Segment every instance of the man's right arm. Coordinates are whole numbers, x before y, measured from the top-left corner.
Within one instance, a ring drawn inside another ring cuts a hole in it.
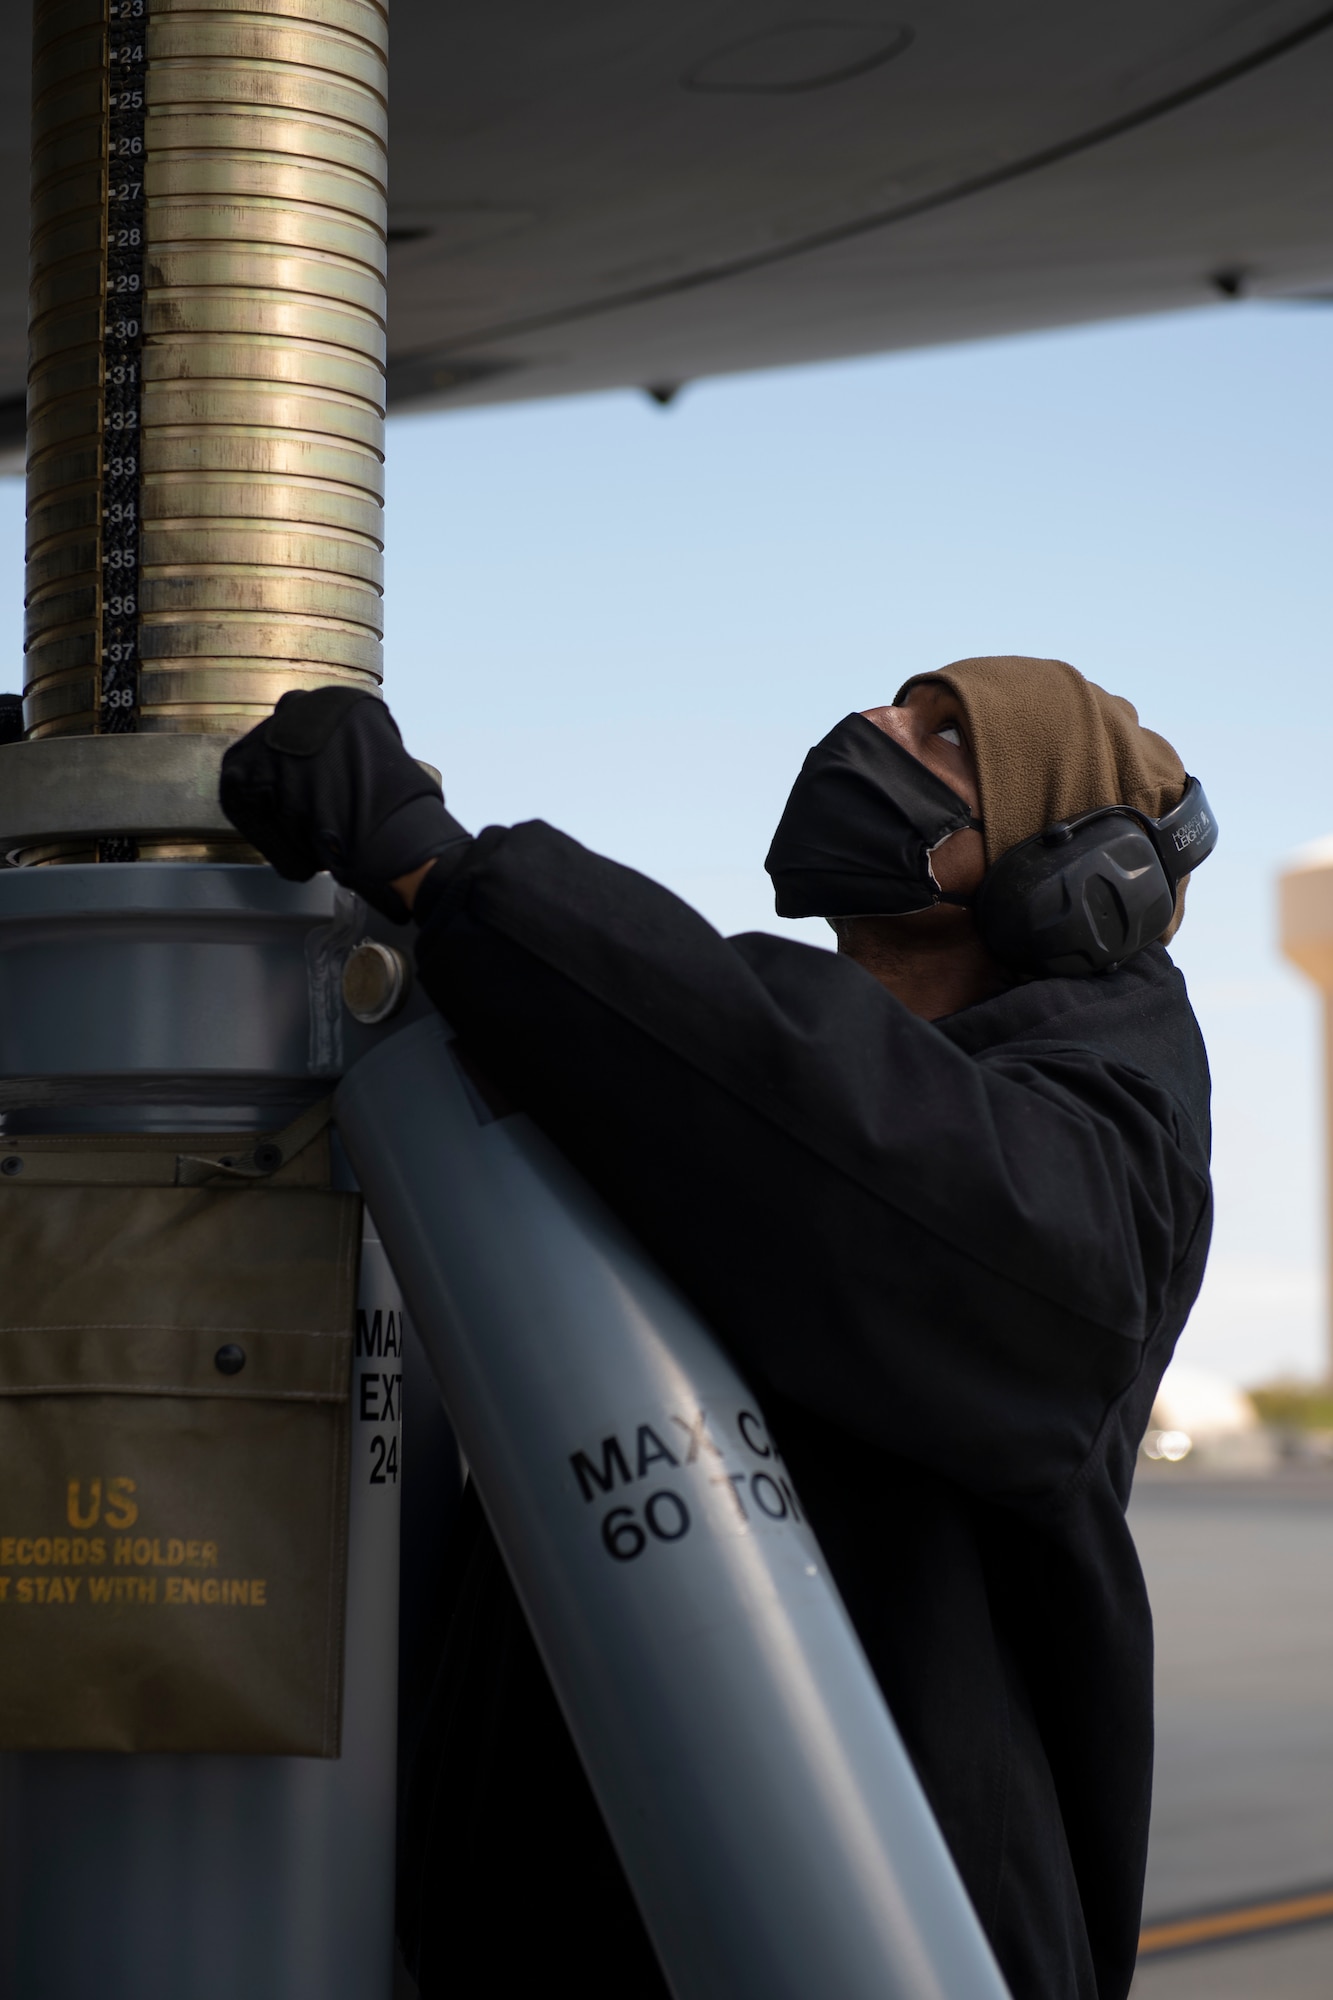
[[[877,1443],[989,1493],[1051,1493],[1071,1477],[1091,1448],[1111,1402],[1135,1379],[1148,1338],[1174,1317],[1194,1283],[1188,1245],[1206,1225],[1206,1162],[1177,1136],[1171,1102],[1148,1082],[1073,1049],[1025,1064],[980,1062],[905,1009],[854,964],[767,935],[727,941],[669,891],[535,823],[487,832],[442,858],[422,887],[419,959],[424,984],[484,1069],[545,1128],[692,1299],[753,1380]]]

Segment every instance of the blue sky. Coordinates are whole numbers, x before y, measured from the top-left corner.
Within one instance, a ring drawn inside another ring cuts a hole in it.
[[[1276,952],[1274,874],[1293,848],[1333,831],[1329,471],[1333,424],[1327,381],[1333,310],[1255,305],[697,385],[665,411],[632,394],[397,420],[389,425],[387,693],[413,747],[442,767],[451,804],[470,825],[540,816],[669,883],[724,929],[778,928],[760,862],[803,751],[847,710],[888,700],[905,675],[975,652],[1055,653],[1134,703],[1204,780],[1223,828],[1220,850],[1194,883],[1176,954],[1188,977],[1215,1067],[1218,1222],[1212,1270],[1183,1351],[1249,1381],[1322,1365],[1322,1171],[1317,1001]],[[0,545],[18,684],[22,487],[0,482]]]

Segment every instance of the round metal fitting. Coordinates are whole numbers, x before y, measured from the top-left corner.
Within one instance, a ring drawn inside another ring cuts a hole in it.
[[[245,1366],[247,1357],[244,1348],[236,1343],[226,1343],[219,1347],[214,1356],[214,1364],[217,1371],[225,1376],[233,1376],[239,1374]]]
[[[345,1005],[355,1020],[364,1025],[378,1025],[393,1016],[404,1003],[411,985],[411,965],[405,953],[367,937],[352,949],[345,963],[342,978],[342,992]]]

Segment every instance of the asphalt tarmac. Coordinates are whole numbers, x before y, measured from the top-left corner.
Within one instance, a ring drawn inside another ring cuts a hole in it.
[[[1333,1996],[1333,1471],[1301,1468],[1252,1479],[1212,1479],[1187,1465],[1141,1474],[1130,1514],[1154,1606],[1157,1649],[1157,1768],[1145,1917],[1149,1940],[1193,1939],[1188,1949],[1144,1953],[1133,1991],[1135,2000],[1325,2000]]]

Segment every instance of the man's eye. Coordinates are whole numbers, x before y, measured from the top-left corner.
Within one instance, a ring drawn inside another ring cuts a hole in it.
[[[958,747],[962,747],[961,735],[957,724],[946,725],[935,732],[939,738]]]

